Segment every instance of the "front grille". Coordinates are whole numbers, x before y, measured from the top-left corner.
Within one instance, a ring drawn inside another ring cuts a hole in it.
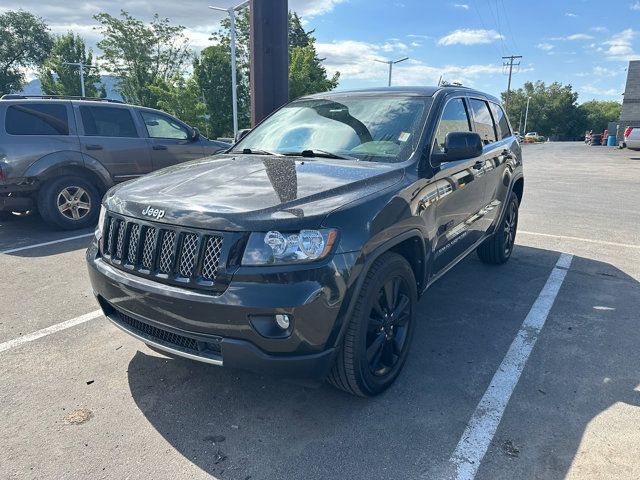
[[[101,251],[104,260],[117,267],[138,275],[151,277],[160,282],[221,292],[226,287],[216,284],[223,264],[222,254],[223,250],[223,234],[203,233],[189,230],[177,229],[167,226],[138,220],[134,220],[109,214],[105,222]]]
[[[127,330],[156,343],[163,344],[179,350],[201,356],[213,356],[221,354],[220,338],[212,338],[208,341],[200,341],[196,339],[182,335],[142,322],[114,309],[113,313],[110,318]]]

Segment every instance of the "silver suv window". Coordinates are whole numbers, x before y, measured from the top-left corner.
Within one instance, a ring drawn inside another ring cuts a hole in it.
[[[157,114],[151,112],[141,111],[142,117],[149,136],[150,138],[173,139],[186,139],[189,137],[189,133],[185,127],[172,119],[163,115]]]
[[[108,107],[98,106],[81,106],[79,107],[85,134],[87,136],[120,137],[138,137],[138,135],[132,116],[129,110],[125,108]]]
[[[13,135],[69,135],[69,131],[67,107],[63,104],[45,103],[29,103],[9,106],[6,113],[5,122],[5,128],[7,133]]]

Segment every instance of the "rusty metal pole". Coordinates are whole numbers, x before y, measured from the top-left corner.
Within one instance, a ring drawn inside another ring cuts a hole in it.
[[[251,88],[252,126],[254,126],[271,113],[288,101],[288,0],[251,0],[250,11],[251,38],[250,43],[250,74]]]

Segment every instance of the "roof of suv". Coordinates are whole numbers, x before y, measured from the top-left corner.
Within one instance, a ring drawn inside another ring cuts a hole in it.
[[[44,100],[48,102],[79,102],[121,104],[126,106],[125,102],[119,100],[107,98],[74,96],[54,95],[31,95],[11,94],[7,94],[0,97],[0,101],[7,102],[15,102],[36,101],[40,102]]]
[[[455,85],[447,85],[443,86],[408,86],[386,87],[378,87],[362,89],[342,90],[313,94],[302,98],[325,98],[332,95],[357,94],[372,95],[394,93],[421,96],[426,96],[430,97],[441,91],[446,92],[458,92],[468,94],[475,94],[483,96],[497,103],[501,103],[499,99],[489,94],[467,87]]]

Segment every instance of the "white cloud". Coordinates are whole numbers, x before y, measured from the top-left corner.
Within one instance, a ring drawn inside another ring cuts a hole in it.
[[[540,42],[542,43],[537,44],[537,48],[538,48],[545,51],[549,51],[553,49],[554,47],[552,44],[544,42]]]
[[[630,28],[611,36],[613,37],[603,43],[608,46],[604,53],[612,60],[628,61],[640,59],[640,56],[635,53],[633,46],[633,40],[638,36],[638,32]]]
[[[470,8],[468,4],[456,4],[452,5],[456,8],[457,8],[465,10],[469,10],[469,8]]]
[[[585,85],[579,89],[579,92],[595,95],[612,97],[616,96],[620,96],[622,92],[620,89],[612,88],[604,89],[606,88],[599,87],[592,84],[587,84],[589,85]]]
[[[566,12],[565,15],[565,16],[573,18],[578,17],[578,15],[574,13],[570,12]]]
[[[575,41],[592,40],[594,37],[590,35],[582,33],[578,33],[567,36],[565,39],[571,41]]]
[[[598,26],[594,27],[591,27],[590,30],[599,33],[604,33],[608,32],[608,28],[603,26]]]
[[[342,80],[361,80],[384,83],[388,73],[387,67],[374,61],[384,56],[384,45],[351,40],[328,43],[317,43],[317,49],[320,57],[326,58],[324,65],[329,72],[340,71]],[[441,76],[448,81],[459,81],[467,86],[482,78],[502,76],[502,66],[493,64],[483,65],[479,64],[469,65],[447,65],[439,67],[427,64],[414,58],[394,66],[394,74],[393,81],[395,85],[435,85]],[[530,71],[534,69],[530,67],[520,71]]]
[[[630,5],[631,10],[640,11],[640,1],[638,1]]]
[[[459,44],[466,45],[487,44],[504,38],[505,37],[494,30],[478,29],[458,29],[439,39],[438,44],[441,45],[447,46]]]

